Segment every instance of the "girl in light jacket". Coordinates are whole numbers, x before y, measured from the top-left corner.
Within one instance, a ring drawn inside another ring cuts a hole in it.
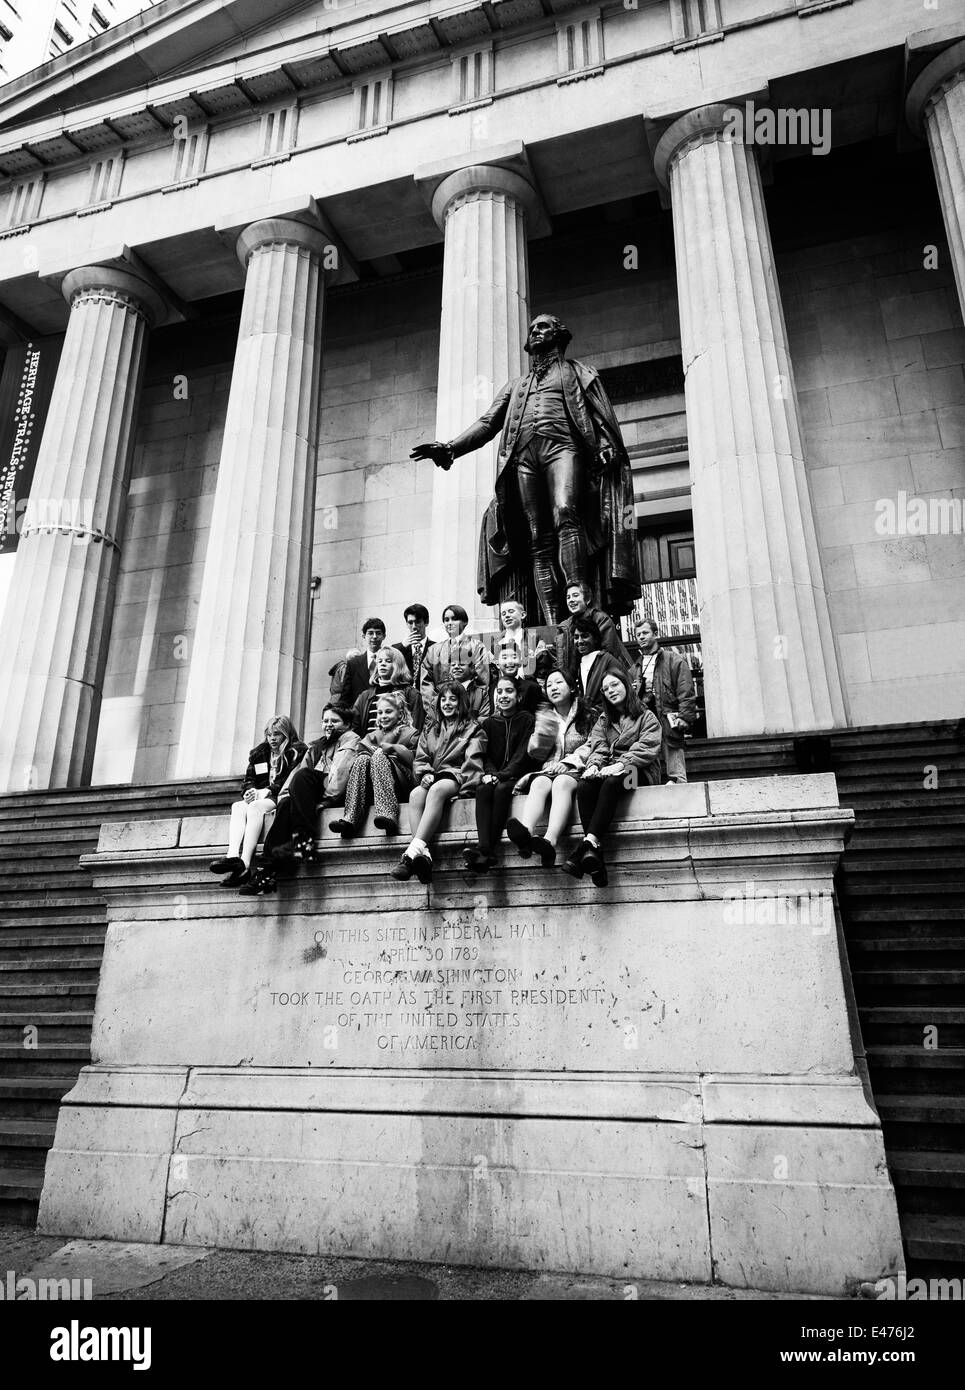
[[[543,765],[538,772],[522,778],[516,787],[516,791],[529,791],[520,818],[509,819],[506,828],[507,836],[517,847],[521,856],[528,859],[535,849],[543,866],[549,869],[555,862],[558,842],[566,833],[571,821],[579,774],[589,749],[587,739],[592,723],[592,713],[578,697],[572,677],[559,670],[552,670],[546,678],[546,693],[549,704],[538,707],[534,733],[529,746],[530,755]],[[535,828],[546,812],[547,802],[550,807],[545,836],[534,835]]]
[[[265,727],[265,740],[250,751],[248,765],[242,787],[241,799],[232,804],[226,855],[209,863],[211,873],[230,875],[218,886],[236,887],[248,882],[252,860],[267,819],[274,813],[281,788],[306,751],[306,745],[300,741],[291,720],[286,716],[275,716]]]
[[[415,873],[421,883],[430,883],[432,876],[432,859],[429,846],[438,830],[446,806],[459,795],[473,790],[481,779],[487,736],[470,712],[468,694],[460,681],[446,681],[439,687],[437,705],[421,732],[414,762],[415,786],[410,797],[410,825],[418,817],[417,829],[392,876],[405,882]]]
[[[592,730],[577,797],[585,838],[563,865],[564,871],[578,879],[587,873],[596,887],[605,886],[608,881],[601,840],[613,820],[619,799],[634,786],[652,784],[659,780],[659,761],[662,737],[659,722],[655,715],[641,705],[632,688],[628,674],[622,671],[607,672],[602,682],[603,711]]]
[[[342,817],[330,823],[330,829],[347,838],[358,834],[370,804],[375,806],[374,824],[388,835],[399,834],[399,801],[407,796],[413,785],[413,763],[418,734],[411,721],[411,715],[405,692],[398,689],[380,694],[376,702],[375,726],[363,739],[349,773],[345,796],[345,809]],[[394,653],[401,661],[401,652]]]

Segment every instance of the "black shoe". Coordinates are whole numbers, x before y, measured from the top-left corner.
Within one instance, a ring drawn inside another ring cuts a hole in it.
[[[462,852],[466,867],[469,871],[475,873],[484,872],[488,864],[488,857],[477,844],[465,846]]]
[[[233,871],[227,878],[223,880],[219,886],[225,888],[237,888],[250,881],[251,875],[249,870],[244,868],[240,871]]]
[[[414,868],[414,863],[410,856],[403,855],[399,863],[391,872],[391,876],[397,880],[402,881],[408,881],[413,876]]]
[[[271,860],[276,863],[290,863],[296,859],[298,846],[293,838],[275,847],[271,851]]]
[[[608,885],[608,873],[601,853],[599,856],[600,862],[600,868],[591,874],[591,880],[594,886],[598,888],[604,887]]]
[[[389,816],[378,815],[374,817],[373,823],[375,827],[384,830],[387,835],[397,835],[399,832],[399,826],[396,820]]]
[[[353,822],[343,818],[332,822],[328,825],[330,830],[337,833],[346,838],[356,835],[357,829]]]
[[[433,864],[431,859],[426,853],[421,853],[414,859],[414,872],[420,883],[424,884],[428,884],[432,881]]]
[[[601,849],[586,841],[586,847],[581,860],[581,867],[584,874],[593,875],[604,868]]]
[[[532,853],[532,835],[528,828],[516,818],[511,818],[508,822],[506,828],[506,835],[516,847],[523,858],[529,858]]]
[[[239,895],[246,896],[257,896],[275,892],[277,885],[274,876],[264,871],[259,871],[252,874],[247,882],[239,888]]]
[[[539,855],[542,867],[547,868],[554,867],[556,860],[556,847],[542,836],[536,836],[531,839],[531,848]]]
[[[209,865],[209,871],[220,875],[243,871],[245,867],[244,862],[240,857],[224,856],[213,861]]]
[[[588,841],[584,840],[563,863],[562,867],[565,873],[580,880],[583,876],[583,858],[590,846]]]

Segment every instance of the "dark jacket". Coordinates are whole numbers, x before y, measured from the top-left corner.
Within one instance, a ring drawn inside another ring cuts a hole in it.
[[[657,718],[649,710],[645,710],[635,718],[627,714],[613,725],[604,714],[599,717],[590,734],[585,767],[602,767],[619,761],[626,767],[650,772],[654,781],[659,775],[659,761],[661,745],[661,730]]]
[[[545,697],[537,681],[531,677],[527,676],[517,675],[515,682],[518,693],[518,703],[520,708],[534,715],[539,704],[543,702]],[[491,708],[495,710],[495,688],[498,680],[504,677],[494,663],[491,668],[490,702]]]
[[[587,683],[587,689],[583,687],[582,674],[578,663],[575,678],[578,692],[589,706],[599,715],[603,705],[602,682],[608,672],[616,671],[626,676],[626,666],[609,652],[601,651],[591,667]]]
[[[487,738],[486,754],[483,769],[483,775],[494,775],[502,782],[514,782],[536,765],[528,752],[528,744],[534,728],[534,715],[518,708],[508,719],[497,713],[484,720],[482,726]]]
[[[683,744],[686,729],[693,725],[697,716],[696,692],[689,663],[683,655],[669,648],[662,647],[658,649],[652,673],[653,699],[655,711],[660,721],[665,741],[676,746]],[[642,656],[631,666],[630,677],[633,688],[643,702],[646,697],[642,685]],[[679,714],[684,721],[684,727],[672,729],[666,717],[670,711]]]
[[[398,690],[403,696],[410,713],[413,726],[417,732],[421,730],[424,720],[424,712],[421,698],[412,686],[384,688],[380,686],[371,686],[362,691],[352,706],[354,725],[357,732],[364,736],[367,729],[369,715],[373,701],[380,695],[392,690]]]
[[[306,752],[306,745],[300,741],[289,743],[282,753],[279,771],[273,781],[270,775],[271,745],[265,740],[250,751],[248,757],[248,764],[242,785],[242,795],[250,789],[267,790],[272,798],[276,800],[281,788],[294,768]]]
[[[623,642],[615,625],[609,615],[598,608],[589,604],[583,616],[593,621],[601,635],[601,649],[616,657],[624,666],[625,671],[630,669],[633,659]],[[573,634],[574,617],[572,615],[560,624],[556,639],[556,649],[557,663],[562,671],[575,677],[579,668],[580,657],[575,645]]]
[[[402,653],[416,689],[418,689],[427,669],[427,659],[428,653],[433,644],[427,636],[423,644],[423,649],[419,664],[418,670],[414,669],[412,648],[405,642],[394,643],[394,647]]]
[[[369,675],[368,652],[364,651],[358,655],[348,659],[346,665],[346,672],[341,694],[341,702],[344,707],[352,707],[360,694],[371,685]]]
[[[574,358],[561,361],[564,401],[576,444],[584,458],[587,481],[584,521],[589,561],[601,563],[604,589],[603,600],[613,613],[628,613],[641,591],[639,560],[634,519],[634,500],[631,468],[616,417],[596,369]],[[504,386],[483,416],[450,443],[455,459],[482,446],[502,431],[493,500],[482,518],[476,586],[484,604],[497,605],[513,572],[525,582],[531,573],[530,545],[524,517],[518,498],[513,464],[526,402],[533,380],[531,371]]]

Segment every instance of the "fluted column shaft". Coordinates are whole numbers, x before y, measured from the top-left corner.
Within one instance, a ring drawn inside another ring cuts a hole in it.
[[[497,390],[524,370],[523,345],[528,325],[527,215],[536,205],[536,192],[520,174],[493,166],[474,166],[447,177],[433,198],[433,213],[445,232],[436,437],[444,442],[457,435],[489,406]],[[498,440],[458,460],[449,472],[437,472],[433,485],[430,572],[428,606],[434,623],[440,621],[444,604],[457,601],[473,616],[484,613],[477,592],[477,553],[480,522],[493,494]]]
[[[0,630],[5,672],[0,707],[0,790],[83,785],[90,780],[112,617],[129,474],[133,427],[149,327],[162,311],[163,300],[140,277],[125,270],[94,265],[71,271],[63,281],[63,293],[72,307]]]
[[[962,315],[965,320],[965,40],[942,52],[921,74],[909,92],[907,107],[908,118],[913,127],[927,138],[936,179]]]
[[[268,719],[277,714],[302,718],[306,679],[324,280],[325,234],[317,228],[282,218],[255,223],[243,232],[238,247],[247,278],[194,639],[178,755],[177,776],[225,775],[241,766]]]
[[[695,535],[709,735],[720,736],[822,729],[847,722],[804,462],[801,426],[758,165],[754,151],[724,134],[725,107],[699,109],[674,124],[657,147],[658,171],[669,181],[673,211]]]

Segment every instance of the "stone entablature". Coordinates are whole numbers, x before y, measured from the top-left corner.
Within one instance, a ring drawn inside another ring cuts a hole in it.
[[[376,172],[352,149],[325,174],[344,189],[401,175],[411,157],[406,126],[477,107],[454,90],[450,67],[464,49],[477,47],[486,10],[480,5],[414,25],[402,18],[374,29],[372,16],[343,21],[333,8],[327,46],[319,52],[319,32],[271,46],[268,66],[266,49],[224,60],[174,79],[161,79],[123,98],[76,106],[67,114],[30,122],[0,149],[0,172],[9,176],[9,203],[22,202],[21,184],[44,174],[43,198],[30,200],[29,215],[15,225],[42,224],[171,188],[191,188],[199,181],[218,180],[221,200],[227,176],[259,167],[267,159],[307,156],[373,133],[399,134],[397,158],[380,140],[377,158],[386,165]],[[821,65],[828,58],[831,25],[837,61],[889,45],[900,46],[919,16],[917,0],[886,0],[845,28],[834,20],[794,28],[790,44],[780,25],[823,7],[758,0],[758,14],[741,13],[729,24],[726,4],[713,37],[727,37],[711,64],[680,52],[679,26],[669,3],[574,8],[569,0],[553,0],[553,14],[534,20],[528,7],[507,0],[495,6],[498,29],[487,28],[492,68],[482,100],[496,104],[485,116],[487,141],[508,138],[520,128],[518,103],[536,91],[578,78],[620,76],[610,83],[589,83],[595,112],[586,110],[587,98],[543,103],[545,128],[532,136],[547,139],[605,118],[611,121],[643,112],[655,118],[739,92],[752,87]],[[360,116],[360,76],[387,70],[393,100],[387,116],[374,125]],[[265,121],[276,112],[291,111],[285,149],[265,151]],[[124,153],[107,198],[93,196],[93,166]],[[187,178],[172,170],[171,140],[200,137]],[[465,138],[459,122],[439,143],[428,127],[419,140],[446,153],[454,138],[461,149]],[[25,100],[16,92],[0,110],[8,125]],[[588,38],[584,55],[574,52],[573,26]],[[183,199],[177,214],[189,224],[193,222],[191,200]],[[641,64],[639,79],[627,80],[626,64]],[[0,256],[0,280],[8,277]]]

